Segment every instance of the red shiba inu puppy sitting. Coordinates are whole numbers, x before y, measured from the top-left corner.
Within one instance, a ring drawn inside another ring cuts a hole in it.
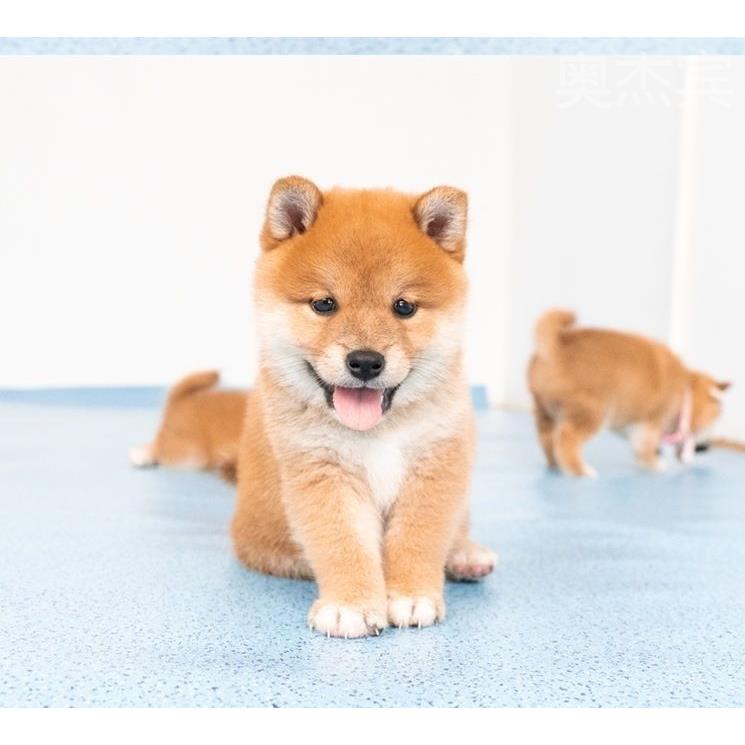
[[[391,191],[336,189],[323,193],[308,180],[291,176],[275,183],[268,202],[255,281],[255,298],[261,347],[260,374],[248,402],[239,456],[237,506],[231,529],[236,555],[249,567],[276,575],[315,578],[320,595],[307,616],[310,626],[329,636],[356,637],[377,633],[387,625],[425,627],[444,617],[443,586],[445,568],[455,578],[476,579],[492,571],[496,556],[468,538],[468,492],[474,445],[474,422],[460,351],[466,287],[463,266],[467,204],[464,192],[441,186],[415,198]]]
[[[606,330],[574,328],[574,313],[555,309],[543,315],[536,325],[536,350],[528,368],[528,384],[534,400],[534,412],[539,439],[549,464],[575,476],[595,475],[595,470],[584,462],[581,446],[603,426],[629,432],[637,460],[644,466],[655,470],[663,467],[657,453],[662,442],[677,444],[678,458],[690,461],[697,441],[720,415],[722,394],[730,386],[703,373],[687,369],[676,355],[663,344],[639,336]]]

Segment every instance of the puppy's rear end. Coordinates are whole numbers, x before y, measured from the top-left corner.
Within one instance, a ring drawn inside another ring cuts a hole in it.
[[[687,460],[691,443],[719,416],[721,394],[729,386],[705,374],[687,369],[678,356],[663,343],[637,335],[608,329],[576,328],[574,313],[553,309],[542,316],[536,326],[536,350],[528,369],[528,383],[534,402],[535,417],[539,438],[549,464],[573,475],[594,475],[594,471],[583,460],[581,446],[603,426],[628,434],[638,462],[645,468],[658,470],[665,466],[658,456],[661,441],[684,442],[686,447],[679,446],[678,458]]]
[[[130,460],[133,465],[143,467],[158,465],[216,470],[227,480],[235,482],[238,444],[246,405],[246,393],[242,391],[226,390],[215,390],[220,378],[217,371],[205,371],[191,374],[174,385],[169,392],[161,424],[154,440],[149,444],[134,448],[130,452]]]
[[[582,447],[604,425],[620,428],[633,427],[634,448],[640,461],[649,468],[659,467],[657,453],[664,420],[671,406],[669,397],[684,384],[685,371],[679,360],[663,345],[650,339],[611,330],[575,327],[575,314],[569,311],[556,309],[546,312],[537,322],[535,332],[536,350],[529,365],[528,382],[534,403],[534,413],[539,440],[550,466],[557,466],[565,473],[576,476],[596,476],[596,471],[583,460]]]
[[[576,319],[574,312],[562,309],[555,309],[546,312],[539,319],[535,328],[535,350],[528,367],[528,386],[533,398],[534,414],[539,440],[549,465],[555,467],[560,465],[559,454],[555,446],[557,425],[559,414],[567,398],[567,389],[574,387],[571,378],[564,368],[563,354],[566,334],[574,326]],[[562,452],[566,468],[577,475],[588,474],[588,468],[567,453]]]

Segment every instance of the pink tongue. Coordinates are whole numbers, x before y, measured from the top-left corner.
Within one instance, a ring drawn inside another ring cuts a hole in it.
[[[333,394],[333,401],[334,407],[343,424],[352,429],[362,431],[368,430],[378,424],[382,417],[382,407],[383,391],[376,389],[335,387]]]

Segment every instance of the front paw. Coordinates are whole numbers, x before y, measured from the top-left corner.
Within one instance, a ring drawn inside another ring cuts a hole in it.
[[[417,594],[407,595],[396,593],[391,593],[388,600],[388,618],[391,624],[399,628],[408,627],[416,627],[420,628],[432,625],[445,617],[445,602],[440,594]]]
[[[374,604],[344,604],[325,600],[320,598],[311,606],[308,616],[309,627],[330,637],[357,638],[372,635],[379,635],[381,630],[388,626],[385,613]]]

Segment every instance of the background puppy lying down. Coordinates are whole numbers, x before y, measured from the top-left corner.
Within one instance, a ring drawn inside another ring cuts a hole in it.
[[[696,440],[703,435],[720,414],[722,393],[730,386],[704,373],[688,370],[671,350],[661,343],[639,336],[607,330],[574,328],[575,314],[564,310],[552,310],[542,315],[536,326],[536,349],[528,367],[528,384],[533,397],[535,420],[539,438],[549,464],[571,475],[595,475],[595,471],[582,460],[582,445],[604,426],[628,433],[638,461],[645,467],[659,469],[662,465],[657,452],[665,439],[676,444],[679,458],[686,460],[691,457]]]
[[[235,482],[238,447],[246,405],[247,393],[243,391],[215,389],[220,377],[216,370],[192,373],[174,385],[169,392],[161,423],[155,438],[150,444],[130,449],[130,460],[133,465],[141,467],[161,465],[175,467],[198,468],[219,471],[228,481]]]

